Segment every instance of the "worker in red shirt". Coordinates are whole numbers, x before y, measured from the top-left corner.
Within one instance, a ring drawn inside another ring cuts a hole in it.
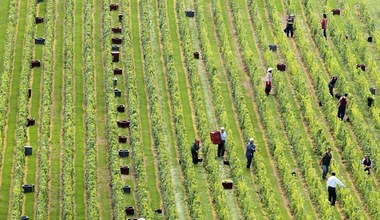
[[[325,14],[323,14],[323,17],[321,21],[321,26],[323,30],[323,34],[326,39],[327,39],[326,28],[327,30],[327,15]]]

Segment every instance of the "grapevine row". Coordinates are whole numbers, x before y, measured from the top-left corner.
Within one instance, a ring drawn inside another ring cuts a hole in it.
[[[185,132],[185,126],[181,101],[179,94],[180,94],[178,83],[178,78],[177,76],[173,58],[174,56],[171,42],[173,41],[170,36],[167,12],[167,2],[164,0],[159,0],[158,3],[160,28],[161,30],[161,40],[163,47],[163,51],[166,68],[166,73],[168,80],[171,104],[172,107],[175,126],[176,137],[180,152],[181,166],[185,176],[186,182],[185,180],[186,189],[188,196],[188,204],[190,208],[191,217],[195,219],[202,219],[204,218],[200,204],[200,196],[197,192],[196,174],[193,166],[191,166],[191,157],[188,148],[189,145],[187,136]]]
[[[297,90],[300,94],[300,98],[306,100],[301,103],[309,103],[303,107],[309,106],[308,111],[308,115],[309,121],[314,115],[310,112],[312,105],[309,100],[304,98],[307,95],[305,91],[307,91],[305,84],[305,80],[300,75],[303,71],[295,65],[296,61],[294,57],[289,55],[290,52],[288,50],[284,45],[280,44],[281,48],[285,47],[284,48],[284,53],[286,58],[289,65],[290,73],[296,77],[297,77],[294,81],[296,86],[295,86]],[[352,195],[344,194],[346,196],[342,196],[343,203],[345,207],[346,214],[352,217],[356,217],[360,216],[357,211],[355,207],[351,205],[353,200]],[[313,134],[316,139],[316,144],[322,141],[323,143],[326,139],[326,136],[321,131],[319,134],[319,130],[314,128]],[[280,23],[278,17],[276,13],[274,13],[274,23],[278,25]],[[268,8],[273,8],[274,2],[267,2],[273,6]],[[277,28],[277,34],[281,33],[280,28]],[[310,122],[310,124],[316,123],[317,121],[316,119],[314,122]],[[318,124],[318,127],[321,128],[321,124]],[[279,39],[278,41],[282,43]]]
[[[11,79],[10,78],[12,70],[12,65],[14,57],[15,40],[15,36],[17,24],[18,16],[17,9],[18,11],[18,1],[10,1],[9,4],[8,18],[8,22],[5,39],[5,50],[3,56],[4,57],[2,65],[2,71],[0,71],[0,79],[1,77],[0,84],[0,146],[4,149],[5,127],[7,118],[6,116],[8,111],[9,93],[10,88],[9,84]],[[0,170],[2,169],[2,165],[3,155],[1,150],[0,155]]]
[[[228,211],[226,201],[226,195],[222,186],[217,161],[213,159],[214,157],[209,149],[212,144],[209,138],[209,129],[206,113],[205,106],[203,105],[204,101],[201,93],[202,89],[200,83],[198,70],[193,59],[193,49],[191,39],[190,27],[183,13],[186,9],[186,6],[183,1],[177,1],[176,6],[177,16],[178,22],[182,25],[179,25],[179,30],[180,38],[184,52],[185,61],[188,73],[189,81],[191,85],[191,96],[193,101],[199,136],[203,140],[203,145],[204,165],[206,169],[210,188],[219,218],[222,219],[231,219],[231,213]]]
[[[206,24],[204,23],[205,19],[204,13],[202,5],[204,4],[203,1],[196,0],[195,3],[195,7],[197,15],[197,28],[199,35],[203,57],[207,68],[208,75],[208,79],[211,86],[211,90],[213,98],[215,109],[216,114],[220,125],[227,125],[228,123],[227,117],[224,105],[224,102],[218,78],[216,66],[214,62],[214,55],[212,51],[208,34],[205,28]],[[254,211],[252,205],[250,201],[252,199],[248,196],[250,188],[247,185],[243,176],[243,169],[240,160],[237,155],[235,142],[229,139],[228,143],[229,151],[228,156],[231,166],[232,175],[236,189],[236,193],[238,198],[239,205],[243,211],[244,217],[247,219],[255,219]],[[266,181],[267,179],[262,180]]]
[[[92,16],[93,0],[85,0],[84,5],[84,28],[83,32],[84,36],[84,45],[83,49],[84,63],[84,84],[86,85],[84,89],[85,94],[85,107],[86,141],[85,139],[86,145],[85,149],[86,155],[86,169],[85,173],[86,195],[86,215],[88,219],[99,219],[99,210],[97,188],[98,190],[97,173],[97,166],[96,133],[97,126],[96,125],[96,95],[94,81],[95,83],[94,75],[93,50],[94,47],[93,42],[93,21]]]
[[[117,114],[114,110],[116,104],[115,100],[113,96],[113,79],[112,60],[109,54],[111,54],[110,41],[111,43],[111,18],[109,9],[110,1],[106,0],[103,3],[103,39],[104,60],[105,78],[104,83],[106,93],[105,98],[106,102],[107,126],[107,132],[108,146],[109,150],[108,157],[109,166],[111,177],[112,207],[113,207],[113,219],[121,219],[125,218],[124,206],[123,201],[122,187],[122,183],[120,175],[120,166],[118,158],[118,149],[119,145],[117,139],[118,136],[117,131],[117,127],[116,123],[117,119]]]
[[[351,77],[355,84],[355,89],[350,88],[350,92],[355,92],[360,97],[357,101],[365,102],[366,98],[371,95],[369,89],[371,81],[366,79],[366,75],[372,76],[374,82],[380,83],[380,80],[378,72],[379,69],[376,62],[372,56],[370,51],[368,51],[366,47],[368,43],[364,37],[364,33],[359,29],[356,26],[350,13],[346,17],[344,12],[343,16],[346,21],[345,24],[345,30],[340,30],[338,24],[331,21],[330,27],[332,35],[333,42],[334,42],[343,60],[343,62],[348,64],[347,66],[349,70],[348,73],[354,73],[346,75]],[[374,119],[374,125],[378,130],[380,127],[380,118],[377,113],[376,105],[368,110],[375,109],[369,113],[372,113],[372,119]],[[366,66],[369,74],[363,74],[361,69],[355,68],[356,64],[360,64],[364,62]],[[366,110],[361,107],[366,105],[358,105],[358,107],[364,114]],[[345,39],[344,34],[348,34],[349,40]],[[354,70],[350,70],[354,68]]]
[[[309,141],[299,136],[294,126],[295,119],[288,103],[287,91],[285,91],[285,83],[279,82],[277,86],[276,94],[278,94],[282,112],[284,113],[285,125],[289,131],[290,138],[293,144],[296,153],[307,183],[311,188],[315,188],[318,190],[310,190],[311,197],[324,217],[331,217],[331,211],[326,212],[328,205],[326,199],[323,195],[325,191],[324,186],[320,183],[319,178],[312,167],[312,159],[309,153],[304,151],[304,145]],[[301,93],[298,96],[305,116],[311,126],[311,133],[317,146],[326,146],[327,142],[327,138],[323,136],[323,130],[321,125],[317,120],[313,111],[310,95],[305,93],[308,89],[305,89],[305,79],[300,75],[301,73],[297,67],[293,56],[287,51],[288,49],[286,44],[281,42],[286,42],[285,38],[282,33],[277,31],[275,35],[284,38],[275,40],[280,43],[280,48],[286,51],[283,53],[286,55],[290,54],[291,57],[285,57],[288,59],[293,59],[293,62],[287,61],[289,73],[296,77],[292,82],[294,82],[297,93]],[[258,18],[256,5],[251,4],[251,13],[253,17]],[[278,14],[273,14],[274,19],[272,18],[276,24],[272,26],[278,25]],[[260,36],[261,45],[268,45],[264,39]],[[255,25],[258,27],[257,23],[262,21],[256,18]],[[263,29],[260,23],[260,29],[256,28],[260,33]],[[319,152],[323,149],[314,149]],[[265,56],[269,57],[268,51]],[[271,64],[275,64],[272,60]],[[311,119],[314,123],[310,123]]]
[[[242,27],[241,21],[238,15],[237,9],[233,2],[230,2],[234,18],[235,26],[237,27],[237,31],[239,43],[242,48],[243,54],[243,59],[247,64],[249,73],[255,74],[256,70],[255,65],[253,62],[252,53],[250,49],[247,46],[245,34]],[[293,212],[295,216],[301,219],[309,218],[306,213],[302,205],[299,205],[304,203],[304,198],[298,195],[299,192],[295,181],[286,181],[286,177],[282,176],[284,180],[284,185],[290,199],[290,205]],[[239,86],[240,84],[237,77],[237,73],[233,71],[236,70],[236,66],[231,66],[229,73],[231,81],[235,88],[235,95],[239,94],[243,94],[241,91]],[[285,172],[291,170],[289,163],[283,162],[279,164],[280,173],[283,174],[292,173],[290,172]],[[219,34],[225,34],[225,30],[219,29]],[[221,9],[219,5],[219,8],[214,7],[214,10],[218,10],[220,14]],[[225,54],[225,58],[233,59],[233,56],[228,57],[228,54]],[[224,47],[222,51],[230,51],[229,48]],[[285,156],[280,152],[281,157],[285,160]],[[222,36],[221,39],[225,39],[227,38]],[[217,14],[215,18],[218,18]],[[240,90],[239,93],[236,90]],[[237,97],[235,100],[239,100]],[[247,121],[242,120],[246,123]],[[229,63],[228,61],[225,63]],[[250,126],[246,126],[249,128]]]
[[[127,78],[126,83],[127,81],[126,87],[128,91],[128,109],[130,124],[130,129],[129,133],[130,139],[130,145],[132,149],[133,155],[132,159],[133,165],[136,181],[136,189],[140,214],[140,215],[145,217],[147,219],[152,219],[152,212],[150,206],[149,195],[145,181],[146,179],[146,173],[144,169],[144,155],[142,151],[141,128],[139,121],[140,119],[140,114],[138,108],[138,94],[136,84],[136,76],[134,64],[133,56],[124,56],[125,58],[123,63],[125,67],[126,72],[125,74]],[[131,33],[130,22],[124,18],[122,23],[123,37],[123,54],[133,54],[133,47],[131,39]],[[129,17],[130,13],[129,9],[130,7],[129,2],[123,2],[121,6],[123,14]]]
[[[357,150],[353,151],[353,146],[346,147],[346,145],[339,145],[343,150],[344,155],[350,160],[350,166],[354,175],[358,187],[360,192],[367,198],[376,198],[376,195],[368,195],[367,190],[362,189],[374,189],[376,188],[372,180],[370,181],[364,180],[367,179],[361,169],[357,169],[358,165],[359,167],[358,161],[360,161],[360,149],[358,152]],[[318,95],[323,102],[327,102],[329,98],[331,99],[329,94],[327,94],[326,89],[327,85],[323,83],[321,85],[320,74],[320,69],[316,66],[314,61],[318,58],[310,58],[315,55],[306,52],[307,45],[304,34],[302,32],[297,34],[297,40],[300,41],[298,45],[303,45],[305,46],[301,46],[303,53],[302,53],[310,70],[312,76],[317,83],[316,87],[317,87],[319,91]],[[312,125],[311,128],[312,132],[315,134],[315,138],[324,141],[327,139],[323,132],[319,132],[319,126],[315,128],[315,125],[318,125],[317,120],[319,120],[307,115],[305,117],[309,120],[309,124]],[[338,140],[340,143],[345,142],[354,143],[350,135],[349,137],[346,131],[342,131],[345,125],[339,124],[339,129],[335,129],[338,134]],[[335,116],[331,114],[325,114],[332,121]],[[371,208],[373,203],[375,208],[377,202],[367,202]],[[351,207],[352,214],[356,215],[354,207]],[[305,87],[299,89],[299,91],[306,91]],[[300,92],[301,98],[307,94]],[[330,100],[327,104],[333,106]],[[348,201],[346,205],[352,206]],[[317,144],[322,142],[317,140]],[[297,82],[300,80],[294,80]],[[324,96],[322,93],[324,90]]]
[[[36,219],[47,219],[49,210],[46,208],[49,204],[49,196],[50,164],[49,162],[50,152],[49,148],[51,144],[50,138],[51,134],[51,115],[52,93],[52,78],[54,70],[54,59],[53,50],[49,49],[44,50],[43,61],[44,64],[42,73],[43,75],[42,84],[43,82],[41,101],[41,114],[40,137],[39,146],[38,144],[39,151],[38,178],[37,183],[38,187],[37,196]],[[45,18],[45,48],[52,48],[54,43],[54,26],[55,22],[54,9],[55,5],[53,0],[48,0],[44,3],[46,4],[45,15],[44,20]]]
[[[349,206],[350,207],[346,209],[348,215],[352,215],[357,216],[356,207],[352,206],[351,201],[352,199],[345,197],[343,197],[344,205],[346,205],[345,207]],[[371,190],[374,186],[367,181],[362,181],[365,179],[361,178],[356,178],[356,179],[360,185],[365,184]],[[306,91],[306,87],[296,87],[300,94],[301,94],[300,97],[303,97],[307,95],[301,91]],[[372,195],[369,195],[359,187],[359,191],[368,199],[372,199]],[[318,135],[320,136],[316,136],[316,138],[322,138],[322,140],[326,140],[326,138],[322,133]],[[292,72],[292,74],[297,73],[301,73],[301,69],[294,69],[296,70]],[[375,208],[377,202],[374,203],[370,202],[372,204],[367,203],[370,208],[373,204]],[[357,159],[352,158],[348,158],[351,159],[351,163],[355,163],[356,160],[357,162]],[[293,64],[294,60],[288,60],[287,62],[291,64]],[[310,121],[310,124],[314,125],[316,122],[316,120],[312,121]],[[284,55],[285,54],[289,54],[289,51],[285,51]],[[300,82],[301,79],[297,79],[296,82]],[[363,177],[363,173],[359,176]],[[313,116],[311,115],[308,117],[310,118]],[[350,137],[346,136],[348,137],[346,138],[352,138]],[[301,36],[303,33],[300,33]],[[299,38],[302,39],[301,37]]]
[[[155,66],[153,56],[154,52],[153,52],[151,35],[152,33],[152,11],[151,2],[148,0],[140,1],[141,27],[141,40],[144,58],[144,71],[145,85],[148,93],[150,116],[150,121],[152,121],[152,129],[154,138],[154,142],[158,156],[158,164],[160,167],[159,178],[160,176],[160,184],[165,210],[166,217],[170,219],[178,219],[178,214],[175,207],[175,203],[169,163],[170,164],[164,143],[164,133],[162,129],[163,122],[162,121],[162,114],[160,104],[159,105],[160,100],[156,86]]]
[[[29,114],[28,107],[28,97],[27,92],[31,73],[30,66],[30,61],[32,57],[33,53],[33,41],[32,41],[34,33],[33,17],[35,9],[35,3],[32,1],[26,15],[28,19],[26,25],[24,38],[26,39],[24,46],[23,54],[22,59],[22,68],[21,73],[20,88],[18,96],[18,110],[17,114],[16,137],[16,141],[13,171],[13,179],[12,181],[10,209],[10,219],[18,219],[21,214],[22,210],[22,202],[23,196],[21,187],[23,183],[25,163],[24,146],[27,141],[27,129],[25,121]]]
[[[371,154],[371,156],[374,160],[378,160],[380,157],[380,153],[377,147],[378,143],[376,143],[375,139],[371,138],[369,124],[365,123],[362,114],[358,111],[358,106],[355,102],[351,102],[350,107],[350,118],[352,118],[354,131],[358,138],[358,140],[362,147]],[[334,70],[335,73],[344,83],[344,74],[340,73],[342,72],[338,63],[334,55],[329,48],[325,45],[321,43],[317,43],[318,47],[327,66],[328,70]],[[306,10],[306,14],[308,17],[309,24],[314,32],[316,30],[312,28],[319,22],[314,16],[308,14],[309,11],[315,10],[310,3],[304,2]],[[324,40],[316,37],[313,38],[317,41],[315,42],[320,42]],[[353,91],[353,87],[352,89],[349,84],[345,86],[351,91]],[[330,122],[334,122],[336,120],[330,120]],[[375,174],[379,177],[379,173]]]
[[[63,141],[64,145],[63,160],[63,168],[62,181],[63,189],[62,219],[74,219],[75,214],[74,211],[74,197],[75,193],[74,184],[74,178],[75,174],[74,165],[74,159],[75,143],[74,139],[75,135],[75,113],[74,108],[75,104],[73,90],[74,92],[74,79],[75,81],[74,72],[74,42],[73,31],[74,23],[73,19],[74,9],[73,10],[74,4],[73,0],[67,0],[65,4],[65,18],[64,25],[65,23],[64,36],[65,36],[64,43],[64,54],[65,58],[64,69],[64,104]]]
[[[198,29],[201,40],[201,45],[209,75],[209,81],[211,85],[214,98],[216,110],[220,123],[221,124],[227,124],[227,118],[224,109],[223,99],[221,95],[219,83],[217,80],[217,72],[213,58],[213,54],[210,48],[210,43],[205,28],[203,28],[205,20],[202,7],[202,1],[196,1],[197,20],[199,24]],[[233,142],[229,142],[230,151],[229,156],[232,165],[231,167],[234,180],[237,184],[237,192],[239,198],[244,198],[239,201],[242,208],[247,219],[254,218],[254,214],[248,197],[248,188],[242,176],[242,169],[241,163],[235,152],[235,145]],[[260,155],[256,155],[255,158],[255,167],[257,167],[257,171],[262,178],[258,178],[262,195],[261,197],[264,202],[273,204],[270,206],[266,206],[271,216],[276,217],[275,213],[279,211],[272,193],[273,190],[271,186],[267,184],[269,182],[265,168]],[[252,125],[245,123],[249,123],[249,116],[245,106],[240,100],[243,100],[241,91],[238,91],[236,86],[233,92],[235,103],[237,106],[239,118],[241,119],[241,126],[244,134],[244,138],[248,139],[253,132],[252,130],[247,130],[247,128],[251,128]],[[251,66],[251,68],[256,69],[256,66]]]

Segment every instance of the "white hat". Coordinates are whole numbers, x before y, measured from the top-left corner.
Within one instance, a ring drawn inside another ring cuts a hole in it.
[[[292,13],[292,14],[289,15],[292,17],[296,16]]]
[[[219,128],[222,130],[224,130],[224,127]]]
[[[268,68],[267,72],[268,70],[268,72],[272,71],[272,68]]]
[[[250,138],[250,142],[254,141],[254,139],[252,138]]]

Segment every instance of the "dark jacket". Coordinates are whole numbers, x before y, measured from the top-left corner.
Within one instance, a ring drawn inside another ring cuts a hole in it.
[[[330,153],[326,152],[325,153],[321,161],[321,164],[324,165],[329,166],[332,158],[332,155],[330,151]]]
[[[246,158],[248,159],[252,159],[253,157],[253,155],[255,151],[256,146],[254,144],[250,143],[248,143],[246,150]]]
[[[200,148],[199,144],[198,144],[195,142],[194,142],[191,148],[191,150],[192,154],[197,153],[198,153]]]

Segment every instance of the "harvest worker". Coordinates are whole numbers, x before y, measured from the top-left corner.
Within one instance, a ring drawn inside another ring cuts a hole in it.
[[[362,165],[363,164],[365,168],[365,169],[363,170],[368,172],[368,175],[370,175],[370,171],[372,164],[372,162],[370,158],[369,159],[369,155],[365,155],[365,157],[362,161]]]
[[[321,21],[321,26],[323,31],[323,35],[327,40],[326,28],[327,30],[327,15],[325,14],[323,14],[323,17]]]
[[[225,145],[227,136],[227,132],[226,134],[224,127],[221,127],[221,131],[220,134],[221,138],[221,142],[218,145],[218,149],[217,153],[218,155],[216,156],[220,157],[223,157],[224,155],[225,149]]]
[[[333,93],[333,89],[335,86],[337,80],[337,76],[333,76],[328,85],[329,89],[329,91],[331,95],[332,96],[334,97]]]
[[[293,37],[294,31],[294,14],[290,14],[287,18],[286,20],[287,24],[286,22],[286,26],[285,30],[284,30],[288,38],[290,34],[290,37]]]
[[[247,164],[247,169],[249,169],[251,165],[255,150],[256,150],[256,146],[254,144],[254,139],[252,138],[250,138],[250,140],[246,148],[246,152]]]
[[[328,172],[330,164],[332,157],[331,148],[329,148],[331,147],[327,148],[327,150],[324,154],[321,160],[320,159],[320,164],[322,167],[322,179],[326,179],[326,176]]]
[[[266,82],[265,91],[266,95],[269,95],[270,92],[272,87],[272,68],[268,68],[267,71],[266,78]]]
[[[201,143],[200,139],[196,139],[191,148],[192,158],[193,164],[197,164],[198,162],[198,155],[200,147],[200,143]]]
[[[344,96],[339,99],[338,104],[338,116],[337,114],[338,118],[339,118],[343,121],[348,103],[348,97],[347,99],[348,94],[346,93],[345,92]]]
[[[328,199],[333,207],[335,205],[336,197],[336,186],[337,184],[342,187],[346,187],[345,186],[337,177],[334,176],[336,175],[335,172],[332,172],[332,176],[328,178],[327,182],[328,194],[329,194]]]

